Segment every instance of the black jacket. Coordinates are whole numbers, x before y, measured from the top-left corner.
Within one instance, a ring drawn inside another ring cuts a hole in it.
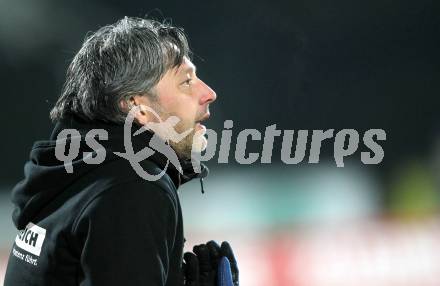
[[[19,231],[12,248],[5,278],[5,286],[32,285],[61,286],[78,285],[180,285],[182,256],[184,243],[182,217],[177,188],[182,184],[201,175],[193,172],[192,166],[187,162],[182,162],[183,174],[179,173],[173,165],[169,164],[165,175],[156,181],[147,181],[137,175],[127,160],[115,155],[114,152],[124,152],[123,126],[103,123],[87,124],[76,119],[71,118],[57,124],[49,141],[37,141],[31,150],[30,157],[24,168],[25,178],[14,187],[12,194],[12,200],[14,204],[13,221]],[[57,136],[62,129],[78,129],[81,135],[81,143],[78,156],[72,163],[73,173],[67,173],[64,164],[55,157],[55,145]],[[96,157],[96,152],[85,144],[85,136],[88,131],[97,128],[108,130],[108,140],[98,141],[105,148],[106,156],[103,163],[95,165],[84,162],[84,152],[89,152]],[[158,174],[163,169],[167,160],[161,153],[157,153],[141,162],[142,168],[152,174]],[[145,132],[132,138],[133,149],[140,150],[147,146],[152,134]],[[202,166],[202,174],[206,175],[206,167]]]

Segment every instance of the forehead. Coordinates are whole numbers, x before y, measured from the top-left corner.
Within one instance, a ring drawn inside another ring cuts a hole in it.
[[[176,74],[181,74],[194,73],[196,72],[196,68],[194,64],[186,57],[184,57],[181,65],[176,68],[175,71]]]

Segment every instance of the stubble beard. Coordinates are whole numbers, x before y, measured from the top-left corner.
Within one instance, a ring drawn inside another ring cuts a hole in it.
[[[207,148],[207,141],[204,135],[199,133],[201,132],[196,130],[197,122],[188,123],[184,121],[179,117],[181,119],[174,128],[176,132],[180,134],[192,128],[191,132],[186,136],[178,142],[176,142],[169,140],[169,144],[176,153],[179,158],[183,160],[188,160],[192,158],[193,152],[201,154],[200,153]],[[171,116],[178,116],[172,113],[166,112],[163,109],[159,104],[153,104],[153,108],[164,121]]]

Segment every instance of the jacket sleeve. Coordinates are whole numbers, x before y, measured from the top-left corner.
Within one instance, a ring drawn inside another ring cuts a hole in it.
[[[169,266],[169,254],[173,250],[177,221],[177,212],[175,203],[167,191],[150,182],[143,181],[121,185],[105,191],[91,201],[80,216],[73,228],[74,236],[78,238],[81,254],[79,284],[84,286],[141,285],[161,286],[166,284]]]

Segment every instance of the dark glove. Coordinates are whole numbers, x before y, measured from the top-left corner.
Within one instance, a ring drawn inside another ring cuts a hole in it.
[[[215,241],[209,241],[208,243],[194,246],[193,251],[195,253],[188,252],[184,254],[183,272],[184,276],[184,286],[223,286],[230,285],[239,286],[239,273],[235,257],[229,243],[225,242],[224,241],[220,247]],[[229,263],[230,269],[225,268]],[[221,259],[226,256],[227,261]]]
[[[219,264],[217,275],[217,285],[224,286],[234,286],[233,278],[232,276],[230,263],[227,257],[222,257]]]

